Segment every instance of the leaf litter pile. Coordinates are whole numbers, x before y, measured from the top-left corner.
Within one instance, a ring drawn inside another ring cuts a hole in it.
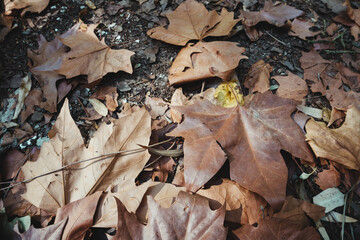
[[[359,182],[360,160],[360,43],[360,5],[347,0],[321,1],[300,7],[301,1],[282,2],[221,0],[199,2],[195,0],[175,1],[160,0],[112,1],[59,1],[67,5],[52,13],[49,0],[4,0],[0,21],[0,41],[5,44],[15,38],[20,24],[26,23],[33,29],[43,26],[76,3],[81,6],[77,18],[60,34],[55,31],[51,39],[40,32],[33,32],[37,39],[34,45],[28,45],[26,72],[9,70],[7,75],[2,71],[2,87],[8,91],[1,103],[1,215],[0,235],[6,239],[357,239],[360,234]],[[142,50],[138,51],[125,42],[131,31],[108,21],[109,17],[140,16],[148,25],[140,26],[139,34],[148,40],[135,41]],[[103,29],[118,31],[111,45],[105,41]],[[274,54],[265,56],[260,47],[265,41]],[[293,41],[291,45],[273,34],[278,33]],[[140,63],[137,54],[145,58],[152,67]],[[8,66],[5,60],[14,61],[5,56],[0,66]],[[133,75],[138,76],[136,82],[126,81]],[[282,48],[296,55],[288,58]],[[158,51],[162,47],[173,53]],[[169,82],[160,85],[158,79]]]

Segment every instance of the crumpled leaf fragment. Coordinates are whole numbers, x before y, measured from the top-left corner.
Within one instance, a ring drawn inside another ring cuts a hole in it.
[[[201,40],[209,36],[224,36],[229,34],[233,27],[239,20],[234,19],[234,12],[228,12],[224,7],[219,16],[215,10],[208,12],[204,5],[194,0],[186,0],[173,12],[166,15],[170,23],[167,29],[161,27],[157,27],[149,30],[147,34],[151,37],[171,44],[185,46],[188,41],[194,39]]]
[[[310,31],[310,28],[314,26],[315,25],[308,21],[303,19],[296,18],[292,21],[291,26],[291,28],[288,34],[291,36],[296,36],[304,40],[308,40],[305,38],[309,37],[313,37],[320,33],[322,31],[318,31],[316,32]]]
[[[317,157],[321,157],[341,164],[350,169],[360,171],[360,110],[354,106],[353,106],[348,109],[345,121],[341,127],[336,129],[327,128],[325,123],[317,122],[312,119],[307,122],[306,127],[306,137],[309,144]]]
[[[272,0],[266,0],[263,9],[257,12],[247,12],[240,9],[241,14],[239,18],[242,19],[244,25],[248,27],[254,26],[260,22],[265,21],[269,23],[278,27],[285,25],[286,21],[295,18],[304,14],[304,12],[293,7],[283,4],[274,5]]]
[[[13,10],[16,9],[23,9],[21,12],[21,16],[23,17],[27,11],[39,13],[44,10],[47,6],[49,2],[49,0],[5,0],[4,3],[5,9],[5,13],[6,15],[10,15]]]
[[[246,49],[242,47],[238,47],[236,42],[215,41],[213,42],[199,42],[195,45],[190,43],[180,51],[169,70],[169,80],[171,85],[176,84],[181,84],[207,78],[216,77],[222,78],[224,81],[229,80],[238,64],[241,59],[247,59],[247,56],[241,55]]]
[[[277,76],[271,77],[276,80],[280,85],[275,94],[281,97],[292,99],[301,102],[306,95],[308,94],[308,90],[306,82],[303,79],[287,70],[287,76]]]
[[[262,93],[268,91],[270,87],[270,73],[272,72],[272,68],[270,64],[266,63],[262,60],[259,60],[259,61],[252,65],[245,79],[244,86],[249,89],[252,93],[258,92]]]

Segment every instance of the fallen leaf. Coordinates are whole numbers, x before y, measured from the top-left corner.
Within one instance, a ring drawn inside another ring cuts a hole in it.
[[[330,10],[331,8],[331,11],[338,14],[342,12],[346,11],[346,6],[343,6],[343,1],[341,0],[321,0],[321,2],[325,3]]]
[[[31,71],[38,81],[43,91],[44,96],[46,99],[46,101],[40,105],[42,107],[50,112],[55,112],[58,101],[58,96],[56,84],[63,77],[55,71],[61,66],[63,53],[64,55],[69,48],[60,42],[60,38],[70,35],[75,34],[79,27],[80,27],[80,23],[75,25],[69,30],[65,33],[61,35],[57,35],[53,41],[47,42],[44,36],[40,35],[38,40],[39,48],[38,50],[28,50],[28,57],[32,62],[30,67],[30,71]]]
[[[243,96],[240,92],[240,87],[238,84],[238,80],[233,80],[233,79],[229,81],[224,83],[219,84],[219,86],[215,89],[215,93],[214,96],[217,101],[217,105],[221,106],[225,108],[231,108],[236,107],[239,103],[242,107],[244,105],[244,101]]]
[[[99,100],[90,98],[89,101],[97,113],[98,113],[102,116],[107,116],[108,112],[108,110],[106,106],[100,101]]]
[[[64,218],[63,220],[59,222],[44,228],[35,228],[34,226],[30,226],[30,229],[21,235],[21,239],[26,240],[32,240],[47,239],[56,240],[61,239],[62,235],[63,235],[64,229],[67,223],[67,218]]]
[[[34,12],[39,13],[44,10],[47,6],[49,2],[49,0],[4,0],[5,12],[6,15],[10,15],[13,10],[16,9],[22,9],[21,14],[22,18],[24,16],[26,12]]]
[[[360,9],[356,9],[352,8],[351,4],[349,0],[345,0],[344,6],[348,7],[347,8],[347,13],[350,19],[354,21],[356,24],[360,26]]]
[[[360,91],[360,74],[352,71],[348,68],[343,65],[345,64],[340,63],[336,63],[335,66],[336,70],[340,73],[342,78],[341,79],[344,83],[348,85],[352,91]]]
[[[344,112],[335,108],[332,108],[330,118],[327,126],[329,127],[330,126],[334,123],[339,120],[344,120],[346,115]]]
[[[6,154],[0,162],[1,170],[1,176],[3,181],[6,180],[11,179],[15,177],[17,172],[20,168],[25,162],[28,157],[27,155],[22,153],[15,149],[10,149],[10,150],[6,152]]]
[[[306,95],[308,94],[308,90],[306,82],[303,79],[287,70],[287,76],[277,76],[271,77],[276,80],[280,85],[276,92],[276,96],[282,97],[295,100],[301,102]]]
[[[336,23],[331,23],[326,29],[327,34],[330,36],[334,35],[334,34],[338,29],[338,27]]]
[[[42,91],[39,89],[34,89],[30,91],[24,102],[25,109],[26,110],[21,112],[21,122],[24,123],[30,115],[34,113],[35,106],[39,106],[41,102],[42,98]]]
[[[318,186],[319,184],[320,189],[325,190],[329,188],[335,188],[339,186],[340,184],[340,174],[335,168],[331,163],[329,169],[325,169],[317,174],[317,179],[316,177],[315,182]]]
[[[304,14],[304,12],[293,7],[283,4],[274,5],[272,0],[265,1],[263,9],[257,12],[247,12],[240,9],[241,14],[239,18],[242,19],[243,23],[248,27],[254,26],[260,22],[265,21],[269,23],[278,27],[285,25],[286,21],[297,17]]]
[[[130,58],[135,53],[125,49],[114,50],[105,44],[105,39],[103,38],[100,42],[94,32],[97,25],[93,24],[88,25],[82,24],[82,26],[77,30],[75,34],[70,34],[60,37],[60,41],[65,45],[71,49],[62,55],[62,65],[55,71],[58,73],[64,75],[67,79],[80,75],[87,75],[88,83],[91,83],[102,78],[105,75],[110,72],[124,71],[131,74],[133,71]]]
[[[21,85],[15,92],[15,94],[17,97],[17,103],[15,109],[14,115],[12,119],[13,120],[18,118],[18,116],[24,105],[24,101],[28,94],[29,94],[31,87],[31,79],[29,74],[22,78]]]
[[[247,57],[240,54],[244,53],[246,48],[238,47],[236,42],[216,41],[212,42],[199,42],[195,45],[190,43],[180,51],[169,70],[169,80],[171,85],[176,84],[181,84],[197,80],[214,77],[219,77],[226,81],[231,77],[240,60],[243,59],[247,59]]]
[[[188,190],[196,191],[212,177],[222,166],[226,158],[224,149],[230,159],[230,177],[242,186],[261,195],[277,210],[285,199],[285,192],[287,176],[287,169],[280,153],[281,148],[306,161],[312,162],[313,158],[302,132],[290,116],[295,109],[292,100],[276,97],[270,91],[262,94],[255,95],[252,101],[244,107],[238,107],[231,109],[220,108],[206,101],[183,107],[173,107],[185,115],[185,120],[173,131],[168,135],[185,137],[184,148],[185,182]]]
[[[62,236],[61,240],[79,240],[84,238],[86,233],[93,225],[93,220],[96,209],[102,192],[99,191],[86,197],[76,201],[70,203],[63,207],[58,209],[55,220],[55,224],[61,222],[65,219],[68,219],[67,223],[65,226]]]
[[[360,93],[352,91],[346,92],[344,90],[338,89],[330,89],[326,91],[326,97],[329,101],[332,107],[341,110],[345,111],[349,109],[352,105],[353,106],[357,108],[360,109]]]
[[[224,205],[226,210],[225,221],[227,221],[244,224],[252,224],[256,223],[263,218],[264,213],[262,209],[266,210],[267,202],[258,195],[240,186],[235,182],[227,179],[223,179],[221,185],[214,185],[207,189],[201,189],[196,193],[209,199],[211,209],[217,209]]]
[[[306,20],[297,18],[293,20],[291,24],[291,28],[288,34],[291,36],[296,36],[304,40],[308,40],[305,38],[309,37],[313,37],[321,32],[322,31],[318,31],[316,32],[310,31],[310,28],[314,26],[315,25],[310,22]]]
[[[358,222],[358,220],[348,216],[345,216],[343,219],[343,214],[333,211],[331,211],[325,216],[321,218],[322,221],[333,222],[338,222],[340,223],[344,220],[345,223],[353,223]]]
[[[252,65],[245,79],[244,86],[249,89],[249,91],[253,93],[257,92],[261,92],[262,93],[268,91],[270,87],[270,73],[272,72],[272,68],[270,64],[266,63],[262,60],[259,60],[259,61]]]
[[[204,5],[194,0],[186,0],[173,12],[166,15],[170,23],[167,29],[161,27],[157,27],[149,30],[147,33],[151,38],[157,39],[171,44],[185,46],[189,40],[201,40],[209,36],[224,36],[229,35],[233,27],[239,20],[232,19],[234,18],[234,12],[228,12],[224,7],[219,16],[215,10],[208,12]]]
[[[159,117],[163,116],[168,109],[170,105],[160,98],[151,98],[147,96],[145,100],[145,105],[152,119],[155,119]]]
[[[107,107],[109,111],[115,111],[118,106],[118,96],[117,89],[116,87],[106,86],[102,86],[93,94],[92,94],[90,98],[95,98],[101,100],[105,100],[106,102],[106,107]]]
[[[89,142],[88,147],[85,147],[83,139],[80,132],[70,114],[69,109],[68,100],[65,100],[64,105],[53,127],[53,137],[42,145],[39,157],[36,162],[27,162],[22,169],[26,179],[58,169],[68,164],[110,153],[134,149],[138,148],[137,144],[148,145],[151,131],[151,127],[150,116],[145,109],[141,109],[125,116],[108,125],[104,123],[100,127]],[[111,184],[118,184],[120,185],[130,179],[134,180],[136,176],[140,173],[149,158],[149,154],[146,151],[142,152],[124,155],[112,155],[107,158],[100,161],[88,162],[83,162],[67,168],[67,171],[56,172],[46,176],[37,179],[26,184],[27,191],[22,196],[35,205],[50,212],[55,213],[57,209],[67,204],[85,197],[97,191],[105,190]]]
[[[269,219],[261,219],[257,226],[255,227],[249,224],[242,227],[232,232],[240,239],[248,240],[259,239],[280,240],[284,239],[291,240],[298,240],[302,239],[313,240],[320,240],[321,238],[318,232],[312,227],[307,227],[302,229],[296,224],[290,223],[285,219],[281,220],[274,218]]]
[[[345,195],[343,193],[342,194],[338,188],[328,188],[320,193],[313,197],[313,203],[326,208],[324,213],[328,213],[336,208],[344,205],[344,199]]]
[[[306,123],[306,130],[307,132],[306,137],[309,144],[317,157],[325,158],[343,165],[350,169],[360,171],[360,113],[359,109],[353,106],[348,109],[345,121],[341,127],[336,129],[331,129],[327,128],[325,123],[317,122],[312,119]]]

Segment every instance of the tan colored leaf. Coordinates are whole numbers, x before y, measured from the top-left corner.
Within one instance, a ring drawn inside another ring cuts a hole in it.
[[[342,111],[335,108],[332,108],[330,118],[327,126],[329,127],[330,126],[335,122],[336,122],[336,121],[341,119],[341,120],[345,119],[346,114]]]
[[[305,38],[309,37],[313,37],[321,32],[322,31],[318,31],[316,32],[310,31],[310,28],[314,26],[315,25],[310,22],[306,20],[297,18],[292,21],[291,28],[289,32],[289,35],[292,36],[296,36],[304,40],[308,40]]]
[[[224,205],[226,210],[225,219],[227,221],[244,224],[253,224],[258,222],[263,216],[263,212],[261,208],[265,209],[267,205],[266,201],[258,195],[240,186],[235,182],[227,179],[223,179],[221,185],[214,185],[207,189],[200,189],[197,194],[208,198],[212,209],[217,209]]]
[[[275,94],[281,97],[292,99],[298,101],[302,101],[304,97],[308,94],[308,90],[306,82],[301,78],[294,74],[289,71],[287,71],[287,76],[275,76],[273,77],[280,85]]]
[[[228,81],[241,59],[247,59],[247,57],[240,54],[244,53],[246,48],[238,47],[236,42],[216,41],[213,42],[199,42],[195,45],[191,43],[181,50],[169,70],[169,80],[171,85],[176,84],[180,84],[211,77],[218,77]]]
[[[238,182],[241,186],[259,194],[263,197],[276,209],[280,207],[285,198],[285,192],[287,176],[287,169],[280,153],[281,148],[306,161],[312,162],[313,158],[301,130],[291,118],[291,114],[295,109],[294,102],[288,99],[276,97],[270,91],[262,94],[255,95],[251,103],[241,107],[226,109],[213,105],[206,101],[183,107],[173,107],[185,115],[185,120],[172,132],[168,135],[185,137],[184,150],[185,181],[188,190],[196,191],[212,177],[220,168],[226,159],[224,149],[230,159],[230,174],[232,179]]]
[[[108,112],[108,110],[106,106],[100,101],[98,99],[94,99],[90,98],[89,101],[95,110],[97,112],[102,116],[107,116]]]
[[[326,127],[325,123],[313,121],[312,119],[307,122],[306,127],[307,134],[306,135],[307,140],[317,157],[322,157],[341,164],[350,169],[360,170],[360,110],[353,106],[348,109],[345,121],[341,127],[336,129],[330,129]]]
[[[350,87],[352,91],[360,91],[360,74],[355,72],[354,72],[348,68],[342,63],[336,63],[335,66],[336,70],[341,74],[341,80]]]
[[[285,219],[282,220],[274,218],[269,219],[261,219],[257,226],[255,227],[249,224],[237,229],[233,232],[239,239],[244,240],[262,239],[281,240],[285,239],[290,240],[299,240],[303,239],[312,240],[320,240],[321,238],[318,232],[312,227],[307,227],[302,229],[296,224],[289,222]]]
[[[100,42],[94,32],[97,25],[92,24],[87,26],[83,26],[77,30],[76,34],[63,36],[59,40],[66,46],[70,47],[70,51],[64,54],[63,55],[63,61],[59,69],[56,69],[57,73],[64,75],[68,78],[71,78],[80,75],[87,75],[88,83],[91,83],[102,78],[105,75],[110,72],[124,71],[131,74],[133,71],[130,58],[134,53],[126,49],[114,50],[105,44],[105,39],[103,38]],[[82,29],[86,28],[86,30]]]
[[[24,16],[26,12],[30,11],[31,12],[35,12],[39,13],[44,10],[47,6],[49,2],[49,0],[6,0],[4,1],[5,9],[5,14],[9,15],[15,9],[23,9],[21,12],[21,16]]]
[[[150,114],[153,120],[154,119],[163,116],[169,107],[169,106],[170,105],[160,98],[151,98],[147,96],[145,100],[145,105]]]
[[[326,91],[326,97],[329,101],[332,107],[337,109],[346,111],[351,106],[353,106],[359,109],[360,109],[360,93],[352,91],[346,92],[344,90],[338,89],[330,89]]]
[[[325,190],[329,188],[335,188],[339,186],[340,184],[340,174],[331,163],[330,165],[330,169],[325,169],[321,172],[317,174],[317,177],[315,181],[318,186],[323,190]]]
[[[89,228],[93,226],[93,220],[96,209],[102,192],[98,190],[98,192],[76,201],[68,204],[65,206],[57,210],[56,218],[55,220],[55,224],[59,223],[65,219],[69,219],[68,220],[66,225],[61,239],[64,240],[80,240],[84,238],[86,233],[89,229]]]
[[[272,68],[270,64],[266,63],[262,60],[259,60],[259,61],[252,65],[245,79],[244,86],[247,88],[249,88],[250,92],[254,93],[256,92],[260,92],[262,93],[268,91],[270,87],[270,73],[272,72]]]
[[[347,13],[350,19],[354,21],[359,27],[360,25],[360,9],[356,9],[352,8],[351,4],[349,0],[345,0],[345,1],[344,5],[347,6]]]
[[[58,98],[56,83],[63,77],[55,71],[61,66],[63,53],[64,55],[67,50],[66,46],[60,42],[60,38],[69,35],[75,34],[81,24],[76,24],[69,30],[65,33],[61,35],[56,36],[54,40],[48,43],[44,37],[40,34],[38,43],[39,45],[39,49],[34,51],[28,49],[28,56],[32,62],[30,70],[38,81],[43,91],[44,97],[46,98],[46,102],[42,103],[41,106],[50,112],[55,112]]]
[[[218,15],[215,10],[208,12],[204,5],[194,0],[186,0],[173,12],[166,15],[170,23],[167,29],[161,27],[157,27],[149,30],[147,33],[150,37],[172,44],[185,46],[188,41],[193,39],[200,40],[210,36],[224,36],[229,34],[233,27],[239,20],[233,20],[234,14],[235,13],[229,12],[224,8],[222,10],[221,15]]]
[[[86,148],[80,132],[70,114],[67,100],[66,99],[64,105],[52,130],[54,134],[50,141],[43,144],[38,160],[35,162],[27,162],[22,169],[26,179],[55,170],[69,164],[88,159],[115,152],[129,150],[138,148],[137,144],[148,145],[151,129],[151,121],[150,116],[144,108],[121,118],[108,125],[103,123],[88,144]],[[145,151],[132,154],[111,156],[100,161],[84,162],[68,167],[66,171],[57,172],[37,179],[26,184],[27,192],[22,196],[36,206],[54,213],[56,209],[62,207],[67,204],[85,197],[97,191],[105,190],[111,184],[117,184],[121,185],[130,179],[134,180],[141,171],[149,158],[149,154]]]
[[[107,86],[103,86],[95,92],[90,98],[95,98],[101,100],[105,100],[106,102],[106,107],[111,111],[115,111],[118,106],[118,100],[117,102],[118,97],[117,88],[115,87]]]
[[[48,239],[54,240],[61,239],[62,235],[63,235],[64,229],[67,223],[68,218],[65,218],[57,223],[44,228],[36,228],[32,226],[30,226],[29,231],[28,229],[25,233],[21,234],[21,239],[31,240]]]
[[[293,7],[283,4],[274,5],[272,0],[266,0],[263,9],[257,12],[247,12],[240,9],[241,14],[239,18],[242,19],[243,23],[248,27],[254,26],[260,22],[265,21],[269,23],[278,27],[285,25],[286,21],[297,17],[304,14],[304,12]]]

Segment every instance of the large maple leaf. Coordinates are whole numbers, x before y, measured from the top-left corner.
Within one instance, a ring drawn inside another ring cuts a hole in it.
[[[303,133],[291,117],[292,112],[296,109],[293,101],[275,96],[269,91],[255,96],[248,106],[226,109],[216,106],[207,101],[199,102],[193,105],[173,108],[185,114],[185,121],[168,135],[185,137],[184,150],[185,182],[188,189],[195,192],[204,184],[218,171],[225,161],[227,154],[230,160],[230,177],[244,187],[263,196],[275,209],[279,208],[284,200],[287,177],[287,168],[280,153],[281,149],[288,151],[295,156],[312,163],[313,157],[306,142]]]
[[[233,19],[235,13],[229,12],[225,9],[222,9],[221,15],[218,15],[215,10],[208,12],[204,5],[194,0],[186,0],[173,12],[166,15],[170,23],[168,29],[161,27],[157,27],[149,30],[147,34],[151,37],[171,44],[184,46],[189,40],[200,40],[210,36],[224,36],[229,34],[233,27],[239,20]]]
[[[23,166],[22,170],[26,179],[50,172],[69,164],[115,152],[139,148],[137,144],[147,145],[151,134],[151,119],[149,114],[144,108],[134,112],[119,119],[108,125],[102,124],[86,147],[80,132],[70,114],[67,99],[54,125],[52,131],[53,136],[50,141],[43,144],[39,157],[36,162],[28,162]],[[126,155],[110,155],[100,161],[82,162],[72,166],[60,172],[56,172],[36,179],[26,184],[27,191],[22,196],[34,205],[50,212],[55,213],[57,209],[67,204],[85,197],[96,191],[104,190],[111,184],[122,186],[126,181],[133,181],[143,168],[149,158],[149,154],[145,151]]]

